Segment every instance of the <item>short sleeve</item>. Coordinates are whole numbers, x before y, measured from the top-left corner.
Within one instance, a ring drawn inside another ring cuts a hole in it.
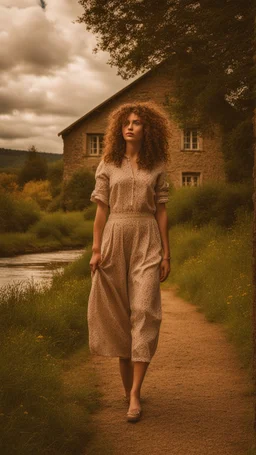
[[[168,202],[169,198],[169,184],[167,180],[167,173],[163,168],[158,175],[155,187],[155,193],[156,203],[164,203]]]
[[[95,175],[95,187],[90,197],[90,201],[98,203],[97,202],[97,200],[100,200],[109,206],[109,177],[106,164],[102,158],[96,170]]]

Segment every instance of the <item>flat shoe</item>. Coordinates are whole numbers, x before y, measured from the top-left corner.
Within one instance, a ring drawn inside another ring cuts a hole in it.
[[[142,411],[141,409],[136,408],[127,412],[126,417],[127,415],[127,421],[130,422],[135,422],[139,421],[141,417]]]

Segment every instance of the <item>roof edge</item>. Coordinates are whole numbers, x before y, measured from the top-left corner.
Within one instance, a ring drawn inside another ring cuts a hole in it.
[[[58,136],[60,136],[64,135],[68,133],[78,124],[91,115],[98,109],[102,107],[128,89],[142,79],[151,73],[157,68],[166,62],[164,61],[162,62],[161,62],[151,69],[147,71],[136,79],[136,80],[132,82],[114,94],[92,109],[87,113],[78,119],[60,132],[59,131]]]

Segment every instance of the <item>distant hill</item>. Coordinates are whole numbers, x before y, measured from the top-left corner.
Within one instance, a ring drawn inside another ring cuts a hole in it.
[[[28,152],[25,150],[20,150],[8,149],[0,148],[0,168],[18,168],[22,167],[27,157]],[[48,163],[59,160],[63,160],[63,154],[49,153],[42,152],[38,152],[39,156],[45,157]]]

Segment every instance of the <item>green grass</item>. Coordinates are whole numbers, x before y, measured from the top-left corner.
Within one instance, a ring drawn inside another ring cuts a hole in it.
[[[70,213],[57,212],[50,214],[41,211],[41,219],[33,225],[26,233],[8,233],[0,234],[0,256],[5,257],[18,254],[42,252],[62,249],[67,248],[86,247],[92,240],[93,220],[86,220],[82,212],[68,212]]]
[[[225,328],[228,337],[236,347],[244,366],[250,369],[252,368],[252,217],[252,213],[242,211],[233,227],[224,230],[213,222],[200,228],[196,228],[188,224],[173,227],[169,232],[169,236],[172,255],[171,272],[165,286],[172,284],[178,285],[178,294],[196,305],[199,311],[204,313],[208,321],[222,323]]]
[[[4,455],[65,454],[69,455],[83,453],[93,436],[89,415],[97,408],[99,394],[94,388],[93,379],[87,371],[86,363],[88,354],[87,305],[91,282],[89,274],[84,273],[86,266],[86,257],[81,265],[74,268],[65,274],[55,273],[52,286],[35,284],[30,280],[5,286],[0,289],[0,408],[0,453]],[[81,364],[83,367],[82,382],[78,384],[73,380],[69,387],[63,381],[63,365],[72,363],[72,356],[78,352],[82,352]]]
[[[195,187],[182,187],[174,189],[170,192],[170,197],[167,205],[169,225],[173,227],[178,224],[189,223],[196,227],[205,225],[214,221],[218,225],[222,227],[230,227],[235,222],[238,210],[245,209],[252,212],[253,208],[253,202],[252,198],[253,190],[253,181],[233,184],[224,182],[206,182],[203,186]]]

